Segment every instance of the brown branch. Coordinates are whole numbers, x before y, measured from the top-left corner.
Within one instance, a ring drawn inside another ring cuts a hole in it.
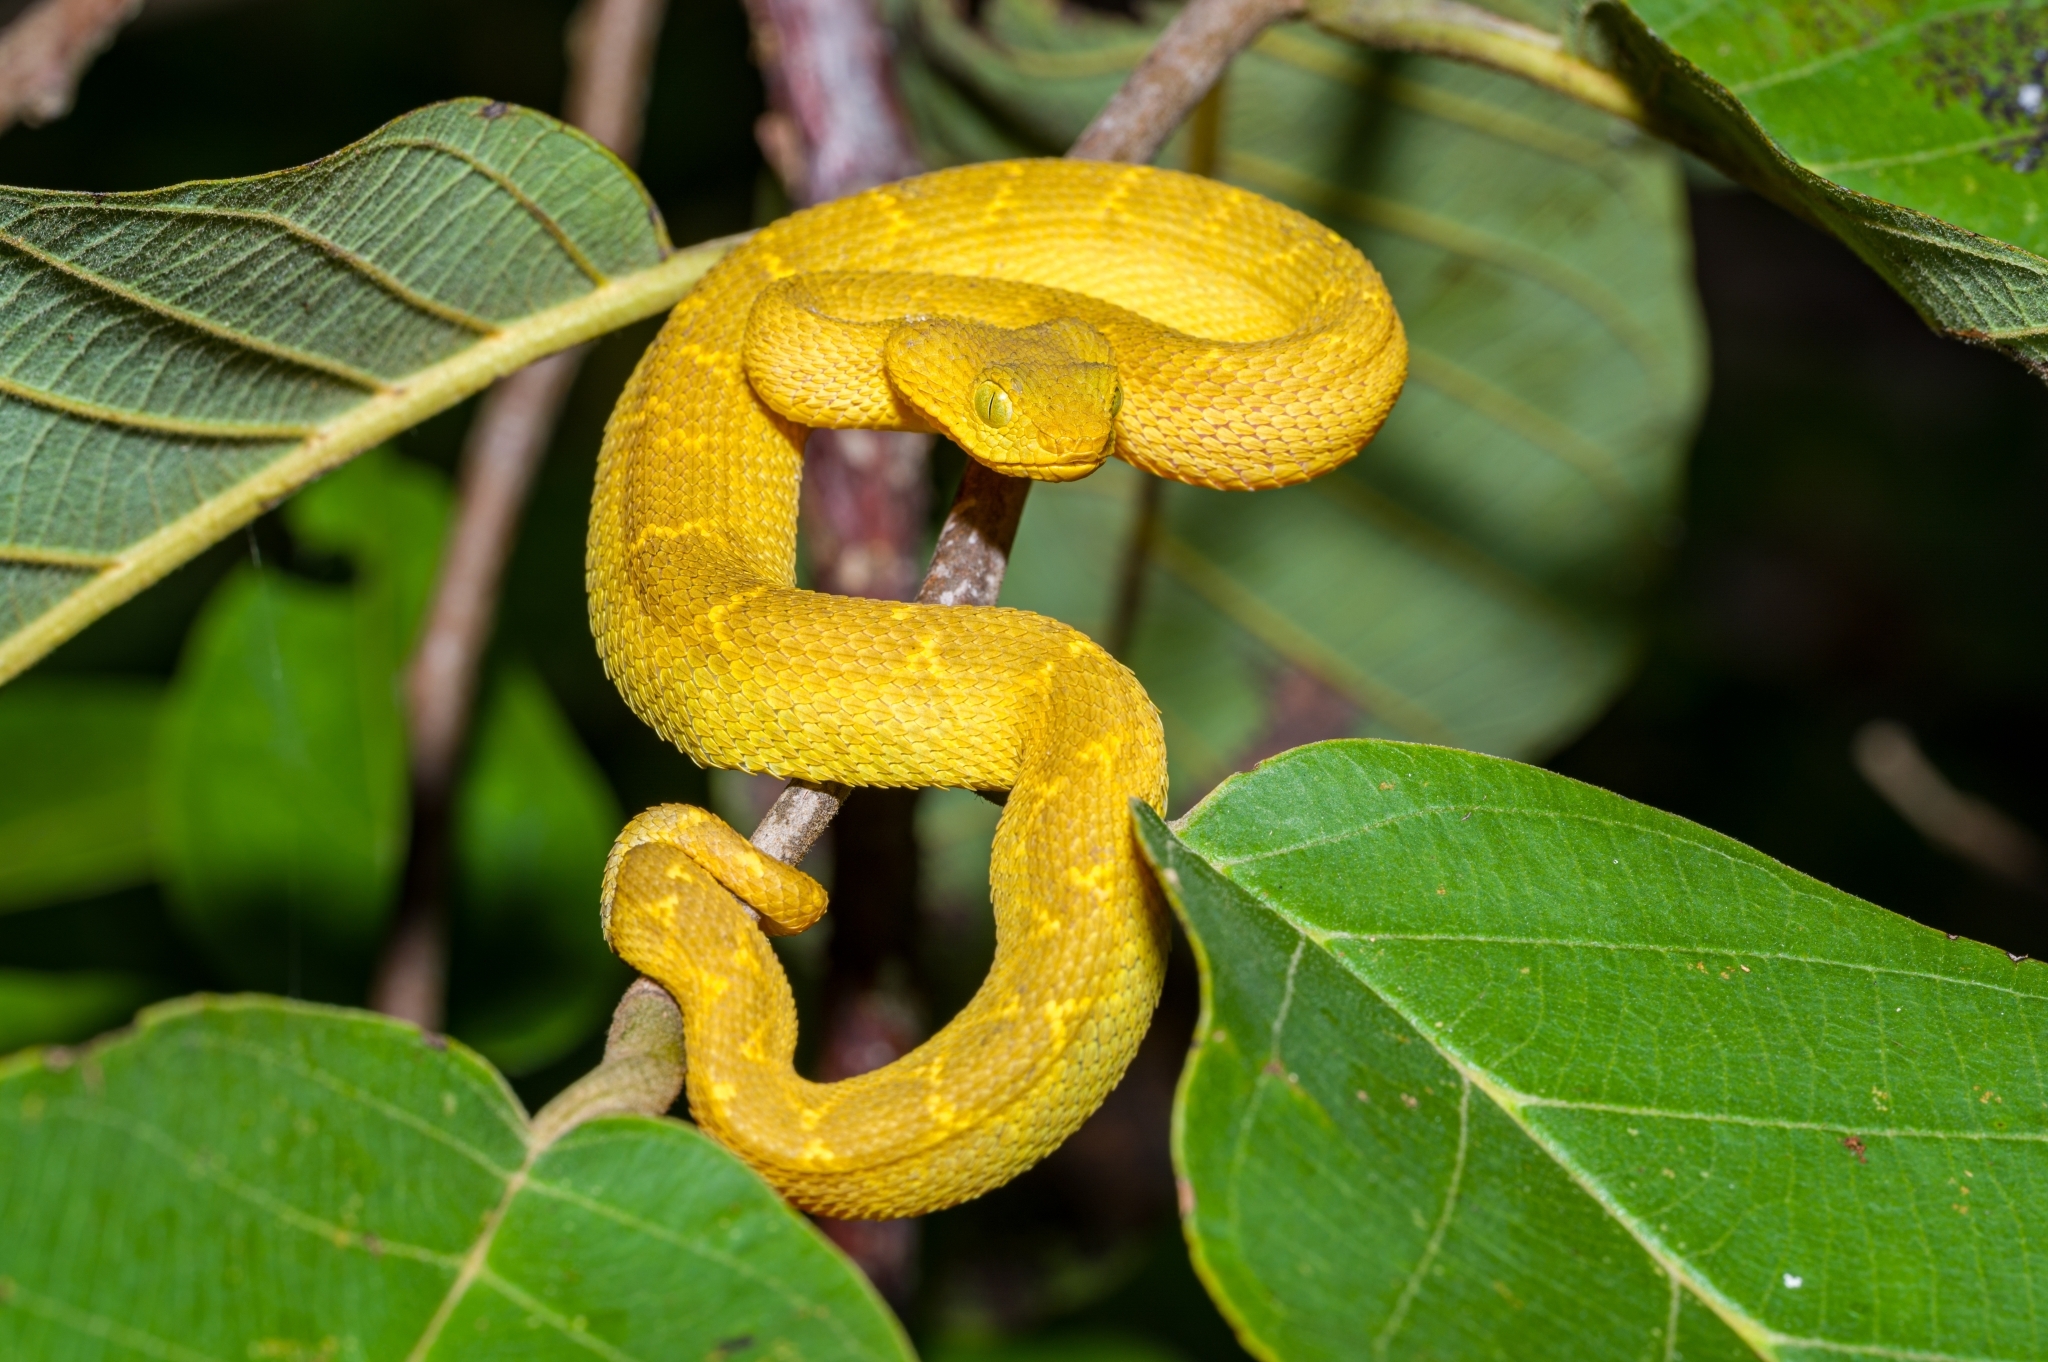
[[[870,0],[746,0],[758,59],[767,84],[771,111],[756,130],[765,154],[798,205],[822,202],[916,173],[922,166],[895,95],[889,57],[889,39]]]
[[[1079,159],[1148,162],[1222,77],[1231,60],[1272,24],[1304,13],[1304,0],[1191,0],[1167,27],[1124,85],[1082,133],[1068,154]]]
[[[0,32],[0,132],[20,121],[34,127],[54,120],[70,112],[79,80],[94,58],[111,44],[117,31],[141,9],[142,0],[39,0]]]
[[[455,518],[425,625],[406,677],[413,811],[412,843],[402,901],[372,980],[370,1007],[438,1030],[445,1011],[448,930],[445,886],[450,797],[473,712],[482,659],[494,623],[503,575],[527,496],[581,362],[582,348],[548,357],[500,381],[481,403],[464,446]],[[565,103],[566,118],[628,160],[638,148],[654,48],[667,0],[586,0],[569,23],[571,67]]]

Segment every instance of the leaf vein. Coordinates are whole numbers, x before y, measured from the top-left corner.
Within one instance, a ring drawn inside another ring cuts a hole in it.
[[[374,394],[386,387],[380,378],[340,361],[250,335],[128,287],[39,248],[0,227],[0,246],[17,252],[52,271],[150,313],[242,349],[261,354],[336,378]]]

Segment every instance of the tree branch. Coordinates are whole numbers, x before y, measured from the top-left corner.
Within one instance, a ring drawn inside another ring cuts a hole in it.
[[[756,128],[764,152],[798,205],[814,204],[917,173],[922,167],[895,96],[889,59],[889,41],[870,0],[746,0],[758,61],[767,83],[771,110]]]
[[[414,816],[412,843],[403,897],[369,991],[371,1008],[435,1030],[443,1023],[447,970],[446,850],[450,797],[471,720],[483,654],[491,636],[503,575],[527,496],[585,352],[581,347],[539,361],[497,383],[481,404],[465,442],[454,522],[421,638],[405,678]],[[564,107],[567,119],[629,161],[640,143],[649,75],[666,0],[585,0],[572,19],[568,33],[571,67]]]
[[[78,81],[93,59],[113,41],[115,33],[141,9],[142,0],[39,0],[0,32],[0,132],[20,121],[34,127],[60,118],[71,109]]]
[[[642,977],[629,986],[616,1008],[601,1064],[557,1095],[533,1117],[531,1139],[544,1147],[584,1122],[606,1115],[626,1114],[658,1115],[668,1110],[680,1093],[684,1077],[684,1031],[679,1007],[665,989],[653,981]]]
[[[1304,13],[1303,0],[1191,0],[1170,23],[1124,85],[1076,140],[1068,155],[1078,159],[1148,162],[1222,77],[1231,60],[1272,24]]]

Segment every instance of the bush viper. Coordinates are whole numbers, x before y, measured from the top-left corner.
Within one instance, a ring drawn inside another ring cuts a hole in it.
[[[1260,490],[1305,481],[1349,459],[1380,426],[1406,375],[1406,341],[1378,274],[1348,242],[1308,218],[1247,192],[1174,171],[1071,160],[1000,162],[938,172],[800,212],[765,229],[724,259],[674,311],[624,391],[606,432],[592,511],[587,574],[593,627],[607,669],[639,715],[701,764],[846,784],[1009,790],[990,864],[998,947],[990,974],[971,1002],[932,1039],[881,1070],[827,1085],[802,1080],[791,1067],[797,1028],[789,987],[764,934],[799,931],[825,911],[824,891],[702,810],[665,805],[637,818],[618,839],[605,880],[605,931],[619,954],[672,991],[685,1015],[689,1104],[697,1121],[802,1208],[851,1219],[917,1215],[979,1195],[1029,1167],[1070,1135],[1119,1080],[1146,1028],[1161,986],[1168,928],[1129,827],[1129,800],[1163,806],[1167,766],[1158,715],[1132,674],[1082,633],[1013,609],[930,606],[822,595],[793,586],[802,449],[811,426],[936,430],[999,471],[1052,481],[1083,477],[1112,453],[1148,472],[1211,487]]]

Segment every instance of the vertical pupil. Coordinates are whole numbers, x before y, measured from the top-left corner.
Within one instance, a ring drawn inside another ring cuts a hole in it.
[[[975,408],[978,416],[983,423],[992,427],[1002,427],[1008,423],[1012,414],[1011,400],[999,385],[991,381],[984,381],[976,385],[974,393]]]

